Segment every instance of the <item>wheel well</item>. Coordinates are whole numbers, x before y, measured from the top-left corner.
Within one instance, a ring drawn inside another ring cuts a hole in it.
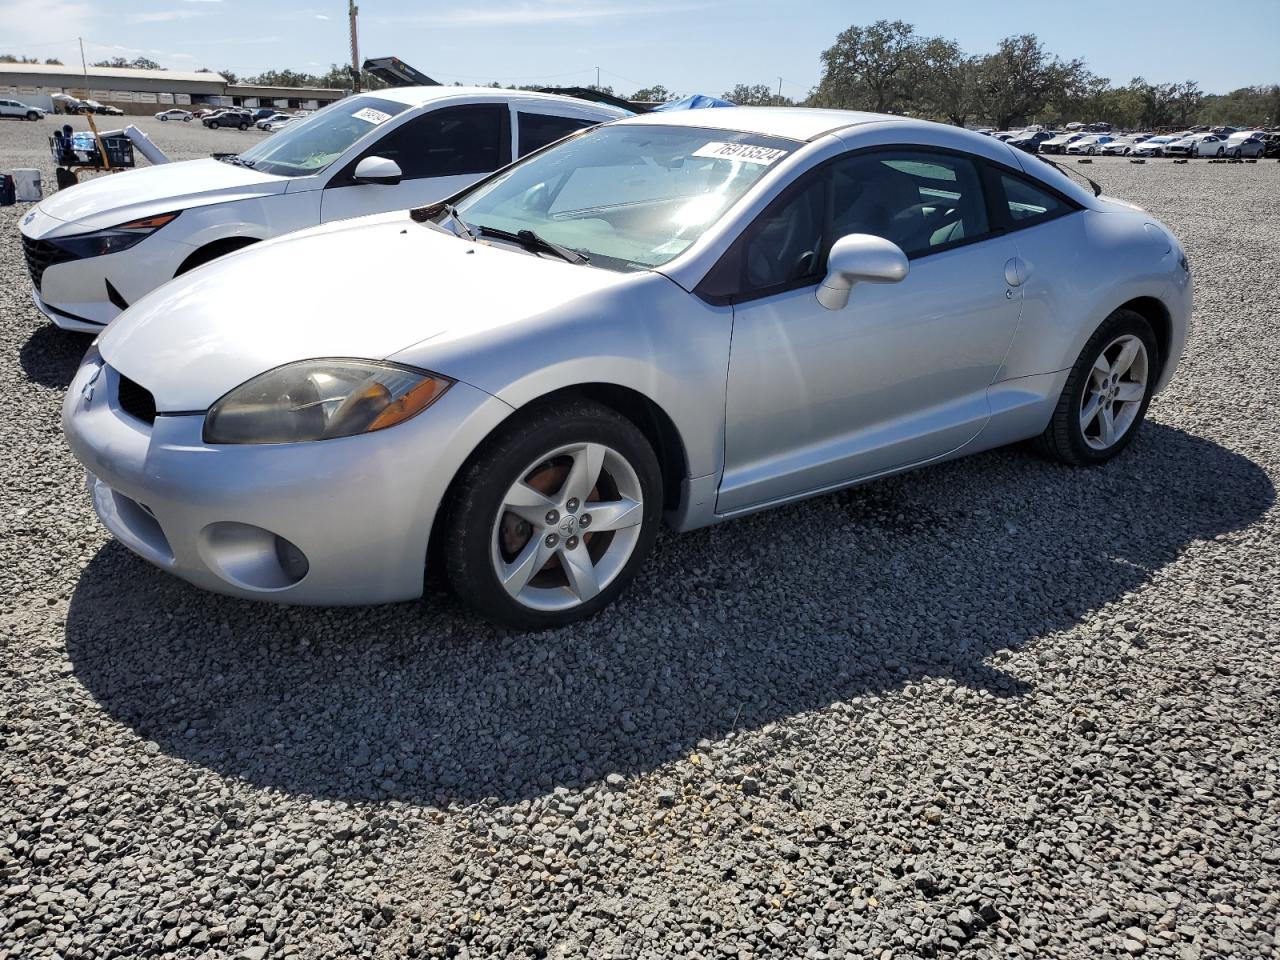
[[[551,404],[570,398],[586,398],[613,410],[633,423],[647,439],[657,455],[663,480],[663,500],[665,509],[673,509],[679,502],[682,481],[687,475],[687,459],[683,443],[673,421],[659,405],[638,391],[609,383],[586,383],[560,389],[536,398],[515,411],[513,417],[535,405]],[[426,562],[426,586],[428,590],[444,590],[445,582],[441,576],[441,546],[439,538],[441,516],[455,493],[455,484],[465,468],[465,464],[453,478],[442,500],[430,534]],[[507,418],[494,429],[501,429],[511,418]],[[477,452],[488,437],[476,446]]]
[[[1140,297],[1120,305],[1122,309],[1129,309],[1143,316],[1151,326],[1156,338],[1159,351],[1160,367],[1162,372],[1168,359],[1171,347],[1172,327],[1169,312],[1161,301],[1153,297]]]
[[[560,389],[537,398],[524,406],[542,405],[573,397],[584,397],[613,410],[632,422],[644,435],[654,450],[662,473],[664,506],[669,509],[678,503],[682,481],[687,475],[687,461],[683,443],[673,421],[659,405],[643,394],[629,388],[607,383],[586,383]]]
[[[217,240],[197,249],[184,260],[175,273],[175,277],[207,263],[219,257],[258,242],[257,238],[247,237],[229,237]]]

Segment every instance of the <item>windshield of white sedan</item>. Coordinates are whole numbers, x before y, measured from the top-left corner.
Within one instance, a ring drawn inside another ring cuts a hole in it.
[[[598,127],[530,159],[470,193],[456,205],[458,215],[475,231],[501,236],[533,235],[585,256],[591,265],[622,271],[650,269],[681,254],[750,187],[799,145],[796,141],[718,130],[640,125]]]
[[[293,122],[240,155],[236,160],[264,173],[285,176],[305,176],[321,171],[339,157],[352,145],[407,108],[406,104],[374,97],[363,96],[347,98],[318,111],[305,119]]]

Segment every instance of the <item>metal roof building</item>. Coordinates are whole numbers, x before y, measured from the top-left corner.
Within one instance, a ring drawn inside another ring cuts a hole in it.
[[[128,68],[90,67],[87,73],[67,65],[0,63],[0,94],[20,99],[41,100],[55,93],[66,93],[79,98],[88,98],[119,107],[130,115],[156,112],[158,106],[204,104],[227,106],[270,106],[315,108],[342,98],[346,92],[338,89],[262,87],[250,85],[231,85],[219,73]]]

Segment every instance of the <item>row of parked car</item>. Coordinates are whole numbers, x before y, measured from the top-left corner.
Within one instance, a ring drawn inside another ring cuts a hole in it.
[[[1018,131],[990,132],[993,136],[1029,153],[1047,154],[1100,155],[1143,157],[1218,157],[1241,158],[1280,157],[1280,133],[1256,129],[1219,128],[1215,131],[1184,131],[1173,134],[1133,133],[1119,134],[1086,130],[1064,131],[1046,130],[1040,126]]]
[[[268,108],[253,110],[242,108],[205,108],[194,111],[173,108],[154,114],[155,118],[162,121],[176,121],[189,122],[194,119],[199,120],[207,127],[214,129],[225,127],[231,127],[244,130],[251,126],[273,132],[292,122],[302,118],[306,114],[292,114],[284,113]]]

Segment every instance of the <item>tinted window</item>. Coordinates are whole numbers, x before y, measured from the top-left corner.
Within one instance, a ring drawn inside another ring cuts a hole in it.
[[[818,280],[823,256],[829,178],[824,171],[807,179],[773,203],[747,229],[699,287],[699,292],[714,299],[735,299],[745,296],[763,296]]]
[[[518,117],[519,143],[519,156],[523,156],[583,128],[595,125],[596,121],[578,118],[519,112]]]
[[[1010,218],[1017,225],[1029,225],[1028,222],[1036,222],[1068,212],[1071,208],[1063,201],[1054,195],[1018,177],[1003,172],[1000,176],[1000,183],[1005,195]]]
[[[833,164],[833,237],[856,233],[874,234],[892,241],[909,255],[925,253],[934,248],[983,236],[988,232],[985,203],[976,166],[965,157],[921,152],[878,151],[846,158]]]
[[[421,116],[392,131],[365,151],[365,155],[375,155],[394,160],[400,167],[405,179],[415,179],[485,173],[501,167],[509,154],[503,147],[508,109],[502,104],[483,104],[440,109]]]

